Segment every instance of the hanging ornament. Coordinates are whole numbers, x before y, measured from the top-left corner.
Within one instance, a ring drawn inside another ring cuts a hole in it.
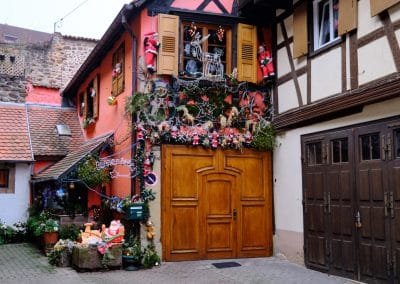
[[[225,31],[223,27],[219,26],[216,32],[217,37],[220,42],[222,42],[224,39],[224,35]]]
[[[187,31],[189,36],[192,38],[195,36],[197,29],[197,27],[193,21]]]

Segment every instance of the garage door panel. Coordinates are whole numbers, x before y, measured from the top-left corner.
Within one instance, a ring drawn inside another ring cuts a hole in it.
[[[191,184],[195,184],[193,179],[197,178],[196,177],[196,172],[201,169],[206,168],[212,168],[215,162],[213,157],[205,155],[198,156],[182,155],[172,155],[171,160],[171,166],[174,170],[174,177],[171,181],[171,196],[173,199],[180,198],[185,198],[198,199],[199,195],[198,188],[197,186],[187,186]]]
[[[350,272],[351,272],[355,270],[354,249],[354,244],[352,241],[348,241],[339,239],[333,239],[332,242],[332,264],[336,269],[343,270]]]
[[[171,233],[171,245],[172,253],[187,252],[199,252],[199,229],[200,225],[198,221],[199,219],[199,214],[197,206],[192,206],[186,205],[184,206],[173,206],[172,211],[172,219],[170,231]]]
[[[386,260],[387,254],[387,250],[385,246],[381,246],[373,245],[366,243],[360,243],[360,268],[361,266],[360,272],[362,276],[372,277],[374,276],[383,279],[387,278]]]
[[[350,201],[352,198],[352,186],[351,182],[350,171],[346,170],[342,170],[340,173],[339,184],[340,182],[340,199],[344,201]]]
[[[218,221],[218,223],[213,223],[212,221],[208,221],[207,228],[207,253],[214,252],[232,252],[233,242],[233,234],[232,225],[230,221],[222,222],[224,221]]]
[[[382,169],[371,169],[370,173],[370,177],[369,181],[371,185],[371,189],[374,202],[375,201],[382,201],[384,196],[384,192],[383,191],[384,187],[383,184],[383,180]]]
[[[241,200],[265,200],[267,196],[266,187],[266,183],[268,183],[269,177],[270,172],[269,163],[266,163],[266,153],[259,153],[259,155],[247,155],[241,156],[231,154],[231,151],[226,154],[226,169],[232,168],[240,170],[242,176],[247,177],[243,181],[241,189]],[[243,162],[245,158],[246,162],[244,164]]]
[[[368,169],[364,169],[359,171],[359,177],[358,181],[360,185],[359,186],[359,199],[362,201],[369,201],[370,199],[370,192],[369,187],[370,189],[369,182],[369,171]]]
[[[258,236],[263,236],[267,231],[266,212],[266,207],[262,204],[244,204],[241,209],[242,214],[238,219],[241,225],[241,242],[242,246],[241,249],[257,248],[261,248],[265,249],[267,246],[267,238],[261,238]]]
[[[326,249],[325,251],[326,245],[325,238],[322,236],[312,235],[308,235],[307,242],[307,249],[309,264],[317,266],[325,266],[326,264],[326,258],[325,260],[326,253]]]
[[[234,185],[234,180],[222,180],[217,177],[213,179],[209,179],[205,182],[207,183],[205,187],[206,191],[205,193],[205,197],[207,217],[211,215],[220,216],[231,216],[232,210],[233,210],[232,205],[232,196],[231,191]]]
[[[350,205],[345,206],[345,205],[340,206],[338,205],[333,205],[331,210],[332,224],[332,234],[337,235],[351,236],[353,232],[353,229],[354,225],[352,215],[353,215],[352,210],[352,206]]]

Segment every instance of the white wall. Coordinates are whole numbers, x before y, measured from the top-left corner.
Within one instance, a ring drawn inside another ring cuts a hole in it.
[[[366,106],[362,113],[357,114],[309,126],[288,131],[278,137],[278,146],[274,152],[273,164],[274,174],[274,199],[276,234],[274,241],[275,251],[287,255],[301,255],[303,250],[302,236],[303,232],[302,189],[301,145],[300,142],[301,135],[308,134],[369,121],[371,121],[391,116],[400,115],[400,98],[390,100],[372,105]],[[290,251],[287,250],[287,243],[291,241],[290,246]],[[293,239],[297,239],[297,246],[294,246]],[[287,240],[286,244],[280,240]]]
[[[6,194],[0,193],[0,220],[6,224],[11,225],[17,222],[25,222],[28,216],[28,210],[30,199],[30,190],[29,183],[31,171],[31,166],[25,163],[16,164],[15,171],[16,174],[15,179],[15,193],[12,194],[8,193]]]

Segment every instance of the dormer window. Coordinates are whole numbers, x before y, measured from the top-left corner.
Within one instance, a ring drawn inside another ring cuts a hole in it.
[[[56,127],[57,132],[59,136],[72,136],[71,131],[68,125],[62,124],[57,124]]]
[[[5,34],[4,37],[4,42],[9,43],[13,43],[17,42],[18,38],[18,37],[13,35],[7,34]]]

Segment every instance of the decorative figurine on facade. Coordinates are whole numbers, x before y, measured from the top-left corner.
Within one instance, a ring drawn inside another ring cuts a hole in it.
[[[147,69],[149,73],[153,73],[156,72],[155,59],[158,54],[158,49],[160,45],[157,38],[158,38],[158,34],[154,32],[146,34],[145,35],[144,41],[145,57],[145,61]]]
[[[258,61],[260,64],[260,65],[262,72],[263,78],[266,79],[275,75],[274,69],[273,62],[270,51],[267,50],[264,45],[260,45],[258,49]]]

